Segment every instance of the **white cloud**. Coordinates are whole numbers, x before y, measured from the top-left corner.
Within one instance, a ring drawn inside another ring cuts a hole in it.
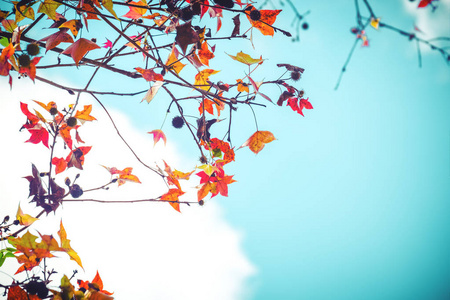
[[[56,234],[61,216],[73,247],[81,257],[85,270],[75,276],[84,280],[92,280],[98,269],[107,290],[114,291],[116,299],[241,299],[250,292],[246,289],[246,282],[256,271],[242,250],[242,234],[230,226],[223,217],[221,208],[215,199],[203,207],[182,207],[182,215],[175,211],[166,203],[107,204],[89,203],[65,203],[55,216],[50,215],[36,222],[33,226],[43,234]],[[2,115],[2,146],[0,182],[2,215],[6,214],[15,215],[19,199],[25,213],[37,213],[27,201],[28,183],[23,177],[31,173],[31,162],[44,171],[48,166],[49,151],[43,146],[23,142],[30,136],[27,132],[18,133],[25,119],[19,108],[19,101],[27,102],[32,108],[31,99],[46,103],[52,100],[62,107],[74,101],[67,93],[37,82],[33,85],[26,79],[14,82],[14,90],[10,93],[7,85],[2,83],[0,90],[2,97],[0,108]],[[107,199],[141,199],[155,197],[164,192],[165,186],[160,178],[139,164],[118,138],[100,107],[94,104],[92,115],[103,120],[83,125],[79,133],[86,144],[94,146],[87,156],[84,170],[77,182],[85,189],[95,187],[109,181],[109,173],[98,164],[116,168],[134,167],[134,172],[144,184],[127,183],[119,188],[115,186],[108,191],[85,193],[86,198]],[[169,142],[166,148],[161,145],[154,147],[152,137],[143,131],[139,132],[132,127],[127,117],[116,111],[110,111],[127,141],[137,149],[140,157],[149,165],[163,157],[175,167],[183,159],[175,153],[175,146]],[[64,257],[53,259],[58,270],[63,269],[69,277],[76,264]],[[69,176],[72,180],[79,170],[71,167],[62,177]],[[3,265],[13,273],[17,266],[10,261]],[[59,148],[56,156],[65,157],[66,153]],[[2,283],[9,279],[3,273],[0,277]],[[54,286],[58,286],[59,276],[54,276]],[[186,198],[195,201],[194,196]]]

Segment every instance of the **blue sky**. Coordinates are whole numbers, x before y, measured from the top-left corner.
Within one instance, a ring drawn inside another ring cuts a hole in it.
[[[285,107],[255,108],[259,129],[273,132],[277,140],[269,144],[256,156],[247,149],[238,149],[235,163],[231,164],[228,171],[239,182],[231,184],[228,198],[216,197],[200,211],[185,208],[182,215],[191,221],[194,215],[202,220],[211,214],[225,223],[238,238],[225,239],[237,244],[235,257],[239,257],[241,285],[245,286],[246,296],[231,293],[227,299],[318,299],[447,299],[450,295],[450,222],[448,216],[450,208],[450,69],[440,55],[422,47],[422,67],[418,68],[416,45],[400,34],[384,29],[367,29],[370,47],[357,47],[338,90],[334,89],[340,71],[355,38],[349,31],[355,24],[355,11],[353,1],[309,1],[296,4],[299,12],[312,11],[306,18],[309,30],[301,30],[301,43],[293,43],[281,34],[271,38],[254,33],[254,50],[248,42],[230,41],[226,53],[235,54],[240,50],[252,55],[267,58],[255,80],[271,77],[277,63],[288,63],[306,68],[299,85],[303,87],[315,109],[305,111],[305,118]],[[415,24],[424,32],[422,37],[450,36],[449,1],[439,1],[439,9],[433,14],[430,9],[416,10],[417,1],[379,2],[372,1],[373,9],[383,22],[410,32]],[[160,127],[168,100],[161,94],[151,104],[139,103],[142,97],[107,99],[112,109],[130,115],[129,126],[146,132]],[[196,164],[197,150],[185,132],[174,130],[168,122],[163,129],[171,142],[170,157],[186,170]],[[252,112],[241,107],[233,120],[232,137],[235,146],[242,144],[255,130]],[[223,53],[210,63],[212,68],[231,67],[214,76],[223,80],[234,73],[241,66]],[[276,25],[288,30],[293,16],[286,8],[278,18]],[[188,275],[192,267],[181,263],[173,271]],[[143,81],[124,86],[126,90],[147,88]],[[262,90],[275,99],[279,96],[279,89]],[[204,279],[217,270],[212,269],[196,275]],[[109,85],[107,78],[102,82],[96,82],[97,86]],[[183,219],[177,219],[176,226],[183,227]],[[78,78],[66,79],[76,85]],[[209,245],[199,238],[198,245]],[[199,265],[210,263],[199,258]],[[214,232],[203,236],[212,239]]]

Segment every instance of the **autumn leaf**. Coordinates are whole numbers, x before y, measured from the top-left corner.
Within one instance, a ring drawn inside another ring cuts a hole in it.
[[[103,0],[102,2],[102,6],[106,9],[117,19],[118,19],[118,17],[113,8],[113,1],[111,0]]]
[[[421,0],[418,5],[418,8],[421,8],[426,7],[434,1],[436,0]]]
[[[106,40],[108,41],[103,44],[105,45],[101,47],[105,48],[112,48],[112,44],[113,45],[111,41],[107,39]]]
[[[180,47],[184,54],[185,52],[186,54],[187,45],[192,44],[199,42],[200,40],[198,33],[194,30],[193,31],[191,23],[190,21],[176,27],[176,35],[175,40],[176,42]]]
[[[8,293],[7,300],[42,300],[36,295],[31,295],[29,294],[18,285],[13,285],[15,286],[11,286],[8,290]]]
[[[57,108],[57,106],[55,102],[53,101],[51,101],[46,104],[43,103],[39,101],[33,100],[33,101],[42,107],[47,111],[50,112],[50,109],[53,108]]]
[[[61,245],[60,250],[65,252],[69,255],[70,259],[76,261],[79,266],[83,268],[81,260],[77,253],[71,248],[69,239],[67,239],[67,235],[61,219],[60,225],[60,229],[58,232],[61,241]]]
[[[43,3],[42,1],[38,9],[38,13],[43,13],[47,15],[50,19],[55,20],[57,19],[56,13],[56,9],[62,4],[52,0],[45,0]]]
[[[211,114],[212,116],[214,113],[214,111],[213,106],[214,102],[206,98],[200,103],[200,104],[198,109],[201,116],[203,114],[204,110]]]
[[[42,142],[42,144],[48,148],[49,148],[48,142],[49,138],[49,134],[47,130],[40,124],[36,124],[34,127],[28,128],[27,129],[30,134],[31,132],[31,137],[26,141],[24,142],[29,142],[35,144]]]
[[[133,6],[128,6],[129,10],[123,17],[129,18],[132,19],[140,19],[147,11],[147,9]],[[133,2],[135,1],[128,2],[129,4],[141,6],[146,6],[147,4],[145,0],[143,1]]]
[[[167,180],[169,185],[174,185],[179,189],[181,190],[181,187],[178,179],[189,180],[190,176],[194,171],[185,173],[186,172],[181,172],[175,169],[173,172],[171,168],[164,160],[165,167],[164,171],[168,174],[167,176]]]
[[[218,139],[217,138],[213,138],[210,140],[209,147],[213,151],[213,156],[221,158],[223,158],[219,161],[223,164],[226,164],[230,162],[235,160],[235,154],[233,149],[231,148],[229,143]]]
[[[26,74],[34,82],[36,74],[36,66],[42,57],[34,57],[30,62],[29,66],[25,67],[24,66],[20,66],[19,73],[23,75],[24,74]]]
[[[67,157],[66,156],[67,168],[74,167],[75,167],[81,170],[83,169],[82,166],[84,163],[84,155],[85,155],[91,150],[92,146],[82,146],[84,147],[79,147],[71,151]]]
[[[80,280],[77,280],[77,284],[78,284],[80,289],[83,288],[87,291],[88,290],[89,290],[91,286],[93,286],[98,289],[99,293],[101,293],[106,295],[110,295],[114,294],[103,289],[103,282],[98,272],[98,270],[96,274],[96,275],[92,281],[92,282]],[[91,294],[91,296],[89,299],[93,298],[94,299],[98,299],[93,297]],[[106,298],[104,299],[113,299],[110,297]]]
[[[239,14],[237,15],[236,16],[232,18],[234,26],[231,36],[233,37],[239,35],[240,33],[240,18]]]
[[[372,17],[370,21],[370,25],[374,28],[377,29],[379,28],[380,18],[376,18],[376,19]]]
[[[244,83],[241,79],[237,79],[236,81],[238,85],[237,84],[237,88],[238,92],[245,92],[249,93],[249,89],[248,84]]]
[[[137,183],[141,183],[138,177],[132,174],[131,173],[133,169],[134,168],[129,167],[122,170],[120,170],[114,167],[110,168],[105,166],[102,166],[109,171],[111,175],[118,175],[117,179],[118,185],[119,186],[123,185],[126,181],[129,181]]]
[[[18,6],[16,6],[22,2],[22,1],[16,2],[18,1],[13,1],[12,3],[14,4],[15,10],[15,23],[18,23],[24,19],[27,18],[34,20],[35,18],[35,16],[33,8],[30,6],[24,5]]]
[[[223,196],[228,197],[228,185],[236,181],[232,178],[233,176],[226,175],[221,165],[217,163],[214,166],[214,170],[211,174],[204,171],[195,174],[200,177],[200,182],[201,186],[197,194],[199,201],[206,197],[208,193],[211,193],[211,198],[214,197],[220,193]]]
[[[258,83],[253,80],[250,76],[247,76],[250,82],[256,93],[257,94],[261,96],[265,99],[271,102],[273,101],[266,95],[259,91],[259,86],[260,88],[261,83]]]
[[[35,115],[31,113],[28,109],[28,105],[25,103],[20,102],[20,106],[22,113],[26,115],[27,119],[27,124],[24,125],[25,129],[26,128],[32,127],[39,122],[39,118]]]
[[[86,121],[92,121],[97,119],[89,114],[92,112],[92,105],[84,105],[84,109],[81,111],[77,111],[75,115],[74,116],[75,118],[80,120],[81,122]]]
[[[21,209],[19,204],[18,210],[16,216],[16,220],[18,220],[20,224],[21,225],[28,226],[38,220],[38,218],[33,217],[28,214],[24,214]]]
[[[62,54],[66,54],[71,56],[75,62],[76,65],[78,66],[79,61],[86,55],[86,53],[92,50],[100,48],[98,45],[91,41],[83,38],[81,38],[78,40],[67,48],[67,49],[62,52]]]
[[[13,55],[15,51],[15,49],[12,43],[9,43],[9,45],[3,49],[2,48],[2,52],[0,56],[0,75],[4,76],[8,76],[11,68],[11,64],[9,62],[10,59]]]
[[[166,194],[162,195],[160,199],[162,200],[169,201],[169,203],[173,208],[179,212],[181,212],[180,209],[180,204],[177,202],[173,202],[175,201],[179,201],[179,196],[183,195],[185,192],[178,188],[171,188],[173,189],[169,189],[169,190]]]
[[[141,101],[141,102],[145,100],[148,103],[150,103],[156,95],[158,91],[163,84],[163,81],[156,81],[149,89],[146,94]]]
[[[74,41],[72,37],[67,33],[67,29],[62,29],[55,33],[40,40],[46,42],[46,52],[54,48],[63,42],[66,43],[74,43]]]
[[[67,167],[67,163],[65,159],[61,158],[53,157],[52,160],[52,164],[55,165],[55,173],[58,174],[64,171]]]
[[[204,41],[200,49],[198,51],[198,55],[200,60],[204,65],[209,66],[209,60],[213,58],[214,58],[214,54],[208,49],[208,45],[206,41]]]
[[[83,26],[80,20],[77,20],[73,19],[75,20],[70,20],[65,22],[58,27],[61,28],[67,28],[71,31],[75,38],[77,37],[78,32],[82,27]]]
[[[302,111],[304,108],[309,109],[313,109],[313,107],[311,103],[309,102],[309,98],[305,99],[302,99],[298,100],[298,98],[293,97],[288,99],[287,104],[289,106],[295,111],[303,116],[304,116],[303,112]]]
[[[184,68],[185,64],[184,64],[179,61],[178,60],[178,51],[174,45],[172,48],[172,49],[171,53],[168,58],[165,64],[168,68],[172,69],[177,74]]]
[[[275,138],[273,134],[271,132],[267,131],[257,131],[238,149],[248,146],[253,153],[257,154],[264,148],[265,144],[272,142]]]
[[[256,63],[261,64],[264,60],[262,59],[262,55],[259,59],[255,59],[251,57],[251,56],[240,51],[240,52],[235,55],[237,56],[235,56],[228,54],[228,55],[233,59],[249,66]]]
[[[200,88],[205,90],[209,90],[210,86],[210,85],[207,81],[209,80],[209,76],[213,75],[220,72],[212,69],[205,69],[201,71],[195,76],[195,81],[194,85],[199,87]]]
[[[162,81],[164,80],[162,75],[153,71],[153,69],[143,69],[139,67],[136,67],[135,70],[142,75],[143,78],[147,81]]]
[[[66,124],[62,124],[59,129],[59,135],[64,141],[69,148],[70,149],[72,150],[73,143],[72,138],[70,132],[73,128],[74,127],[69,126]]]
[[[166,145],[166,137],[162,130],[154,130],[150,132],[146,132],[153,135],[154,145],[154,147],[161,138],[164,142],[164,145]]]
[[[263,35],[269,35],[273,36],[274,34],[274,29],[269,25],[272,25],[276,20],[277,15],[282,11],[280,10],[259,10],[261,16],[260,16],[259,20],[254,21],[250,17],[250,13],[255,10],[257,10],[256,8],[251,5],[248,5],[245,10],[247,13],[247,17],[249,21],[253,27],[258,29]]]

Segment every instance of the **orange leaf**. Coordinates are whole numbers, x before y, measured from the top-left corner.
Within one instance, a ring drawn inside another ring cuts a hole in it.
[[[16,286],[12,286],[12,287],[8,289],[8,293],[7,300],[40,300],[40,298],[36,295],[31,295],[29,294],[19,286],[17,284]]]
[[[160,139],[163,139],[164,143],[165,146],[166,144],[166,137],[162,130],[154,130],[150,132],[147,133],[152,134],[153,134],[154,143],[154,147]]]
[[[185,193],[180,189],[176,188],[173,189],[169,189],[169,190],[166,194],[162,195],[160,199],[162,200],[169,201],[169,203],[173,208],[179,212],[181,212],[180,210],[180,206],[178,202],[173,202],[175,201],[179,201],[179,196],[183,195]]]
[[[138,67],[136,68],[135,68],[137,72],[141,74],[147,81],[162,81],[164,80],[162,75],[157,73],[152,70],[154,69],[143,69]]]
[[[200,104],[200,105],[198,109],[200,113],[200,115],[204,113],[203,112],[205,109],[208,113],[213,114],[214,114],[213,107],[214,102],[210,100],[205,98]]]
[[[274,136],[271,132],[267,131],[256,131],[239,149],[244,147],[247,146],[249,147],[251,151],[257,154],[264,148],[265,144],[272,142],[275,138]]]
[[[54,157],[52,160],[52,164],[56,166],[55,171],[56,174],[58,174],[64,171],[67,167],[67,163],[65,159],[61,158]]]
[[[247,13],[247,17],[253,27],[257,28],[264,35],[269,35],[273,36],[274,34],[274,29],[270,26],[268,25],[272,25],[275,21],[277,16],[281,11],[282,10],[259,10],[259,11],[261,15],[260,19],[256,21],[253,21],[250,17],[250,12],[257,9],[251,5],[249,5],[245,10]]]
[[[66,54],[71,56],[75,62],[78,67],[79,60],[80,61],[86,54],[86,53],[92,50],[100,48],[98,45],[91,41],[83,38],[81,38],[78,40],[61,53]]]
[[[81,111],[77,111],[74,117],[82,121],[92,121],[97,119],[89,114],[92,112],[92,105],[85,105],[83,110]]]
[[[177,73],[178,75],[182,68],[184,68],[185,64],[184,64],[179,61],[178,60],[178,51],[177,51],[175,46],[173,46],[172,49],[171,53],[168,58],[165,64],[168,67]]]
[[[200,60],[204,65],[209,66],[209,60],[213,58],[214,58],[214,54],[208,49],[208,45],[206,41],[201,45],[201,47],[202,48],[198,49],[198,55]]]
[[[61,28],[69,28],[76,39],[78,32],[82,27],[83,26],[80,20],[77,20],[73,19],[75,20],[70,20],[65,22],[58,27]]]
[[[140,19],[147,11],[147,9],[143,8],[136,7],[132,6],[129,6],[129,12],[122,16],[124,17],[132,19]],[[136,2],[132,1],[128,4],[143,6],[145,6],[147,5],[146,1],[140,1]]]
[[[57,108],[57,106],[55,102],[53,101],[48,102],[48,104],[45,104],[39,101],[33,100],[34,102],[38,104],[42,107],[49,112],[50,112],[51,107],[52,108]]]
[[[245,92],[249,93],[249,89],[248,84],[244,83],[241,79],[237,79],[239,80],[236,80],[238,84],[237,89],[240,92]]]

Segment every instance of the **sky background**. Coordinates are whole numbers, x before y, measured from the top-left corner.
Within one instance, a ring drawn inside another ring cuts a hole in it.
[[[450,145],[450,70],[443,57],[421,45],[422,67],[418,67],[416,44],[392,30],[368,28],[369,47],[357,47],[338,90],[333,89],[355,38],[349,31],[355,24],[354,1],[304,1],[295,5],[300,13],[312,11],[306,18],[310,29],[301,31],[301,42],[293,43],[279,33],[272,38],[253,33],[254,50],[248,41],[231,41],[217,46],[216,59],[211,60],[211,68],[221,70],[214,80],[230,78],[231,82],[243,68],[224,53],[235,54],[241,50],[253,56],[267,58],[253,78],[260,81],[279,75],[276,63],[288,63],[306,68],[302,78],[295,86],[304,88],[314,109],[304,111],[305,118],[285,107],[271,106],[255,109],[260,130],[269,130],[277,137],[256,156],[246,148],[236,151],[236,160],[227,170],[238,181],[229,186],[229,198],[215,197],[203,207],[183,207],[180,215],[164,204],[113,206],[68,203],[53,217],[34,223],[40,233],[56,233],[61,217],[73,247],[81,256],[86,271],[84,279],[92,279],[98,269],[108,290],[114,291],[117,299],[339,299],[448,299],[450,295]],[[74,101],[68,94],[37,82],[32,87],[28,79],[15,80],[10,93],[6,78],[1,78],[1,111],[4,112],[2,134],[10,146],[4,148],[1,163],[4,170],[0,176],[2,211],[14,216],[18,200],[26,208],[27,183],[22,177],[30,174],[30,161],[45,169],[47,153],[45,147],[23,143],[29,134],[17,132],[24,121],[17,101],[59,101],[66,105]],[[169,122],[176,113],[171,111],[163,128],[169,145],[153,147],[152,137],[145,133],[161,127],[169,99],[162,92],[149,104],[140,102],[142,96],[104,99],[121,130],[146,161],[160,161],[161,157],[181,171],[187,171],[197,164],[198,153],[187,132],[173,129]],[[87,125],[81,137],[94,146],[79,183],[90,187],[103,178],[106,183],[109,175],[98,164],[122,168],[133,166],[143,185],[128,183],[105,194],[89,195],[102,199],[142,198],[164,192],[160,182],[137,164],[114,134],[103,111],[94,105],[93,114],[99,121]],[[381,21],[407,31],[420,27],[424,39],[450,35],[450,1],[440,1],[437,11],[416,8],[418,1],[372,1],[372,8]],[[240,108],[233,117],[232,140],[237,149],[256,129],[251,110]],[[290,30],[293,13],[285,5],[275,25]],[[80,77],[60,77],[47,73],[55,81],[81,88],[86,79]],[[129,91],[147,89],[146,81],[123,84],[117,88]],[[111,83],[106,72],[93,83],[100,90],[106,90]],[[61,257],[61,263],[69,274],[76,265]],[[276,100],[280,92],[277,88],[262,91]],[[225,132],[219,126],[211,132],[220,136]],[[98,44],[105,42],[104,37],[97,34]],[[92,99],[84,96],[83,103],[93,103]],[[75,176],[76,170],[69,170],[67,176]],[[185,197],[195,200],[195,191]],[[225,17],[223,31],[229,30]]]

